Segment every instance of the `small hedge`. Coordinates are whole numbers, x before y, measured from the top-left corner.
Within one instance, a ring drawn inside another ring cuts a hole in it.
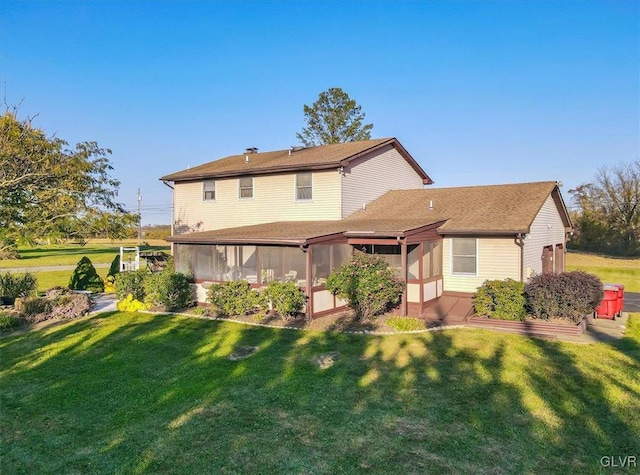
[[[329,275],[325,287],[333,294],[348,301],[349,305],[355,312],[357,319],[369,319],[395,308],[400,302],[405,285],[397,279],[394,271],[382,257],[358,252],[351,259]]]
[[[296,317],[302,310],[306,302],[306,295],[302,289],[292,282],[286,282],[272,281],[264,290],[262,294],[266,302],[270,303],[272,308],[285,320],[289,320]]]
[[[494,319],[509,320],[524,320],[526,313],[526,299],[524,293],[525,287],[524,283],[516,281],[512,279],[504,280],[486,280],[481,287],[479,287],[473,298],[475,314],[486,316]]]
[[[557,274],[543,274],[535,276],[527,283],[525,290],[527,301],[527,309],[534,318],[547,319],[557,317],[563,317],[577,323],[586,315],[591,313],[598,307],[604,296],[603,284],[598,277],[581,271],[574,271]]]
[[[117,273],[115,277],[115,294],[118,301],[126,299],[129,294],[133,295],[133,300],[144,301],[145,297],[145,291],[144,284],[146,277],[151,274],[146,270],[139,270],[137,271],[130,271]]]
[[[211,285],[207,292],[207,301],[213,304],[220,316],[235,316],[244,315],[255,311],[264,305],[262,295],[256,290],[251,288],[250,284],[245,281],[229,281],[218,284]]]
[[[162,306],[168,311],[172,311],[190,306],[194,303],[193,291],[187,277],[183,274],[175,272],[171,270],[165,270],[161,272],[153,274],[149,274],[144,278],[143,285],[145,297],[144,298],[145,303],[152,306]]]

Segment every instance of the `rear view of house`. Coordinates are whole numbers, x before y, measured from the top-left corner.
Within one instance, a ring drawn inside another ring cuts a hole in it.
[[[304,289],[308,297],[306,312],[311,317],[333,312],[346,305],[326,290],[325,283],[330,272],[346,261],[355,251],[382,255],[406,284],[399,314],[424,315],[429,305],[444,295],[471,295],[484,280],[509,278],[525,281],[534,274],[564,270],[565,246],[571,223],[556,182],[546,182],[454,188],[424,188],[431,180],[395,138],[354,143],[322,146],[307,149],[235,156],[163,177],[167,181],[174,181],[176,231],[169,241],[173,243],[177,270],[192,275],[197,285],[199,300],[204,302],[207,288],[213,282],[245,280],[258,288],[274,280],[293,281]],[[196,224],[200,232],[189,232]]]

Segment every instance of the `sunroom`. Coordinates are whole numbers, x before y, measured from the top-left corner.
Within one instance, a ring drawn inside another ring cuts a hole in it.
[[[354,252],[363,252],[380,255],[396,270],[398,277],[407,284],[401,304],[396,311],[402,315],[421,315],[426,304],[442,295],[442,241],[436,230],[441,223],[418,224],[405,220],[356,222],[345,220],[322,222],[283,222],[172,236],[169,240],[173,243],[176,270],[191,276],[195,282],[199,302],[206,302],[206,290],[212,283],[245,280],[257,289],[274,281],[292,281],[307,293],[306,313],[311,318],[342,310],[347,304],[326,291],[325,283],[330,273],[347,261]]]

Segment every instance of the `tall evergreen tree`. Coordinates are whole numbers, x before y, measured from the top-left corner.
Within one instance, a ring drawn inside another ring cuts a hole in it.
[[[365,115],[361,110],[361,106],[340,88],[329,88],[328,90],[320,93],[318,99],[310,106],[304,104],[304,113],[306,125],[296,136],[305,146],[310,146],[367,140],[371,138],[370,132],[374,124],[363,124]]]

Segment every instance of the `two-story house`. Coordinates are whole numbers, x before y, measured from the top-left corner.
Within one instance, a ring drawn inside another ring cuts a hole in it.
[[[316,316],[342,309],[345,303],[331,295],[323,286],[329,273],[358,251],[382,255],[395,268],[406,286],[399,314],[426,315],[426,308],[445,293],[470,296],[484,280],[510,278],[523,281],[535,273],[564,270],[565,243],[571,224],[557,184],[552,182],[437,189],[423,186],[433,182],[395,138],[262,153],[252,150],[166,176],[161,180],[174,182],[174,232],[169,241],[173,243],[177,270],[191,274],[196,282],[199,302],[205,300],[207,286],[213,282],[243,279],[258,287],[275,280],[291,280],[301,286],[308,295],[307,314]]]

